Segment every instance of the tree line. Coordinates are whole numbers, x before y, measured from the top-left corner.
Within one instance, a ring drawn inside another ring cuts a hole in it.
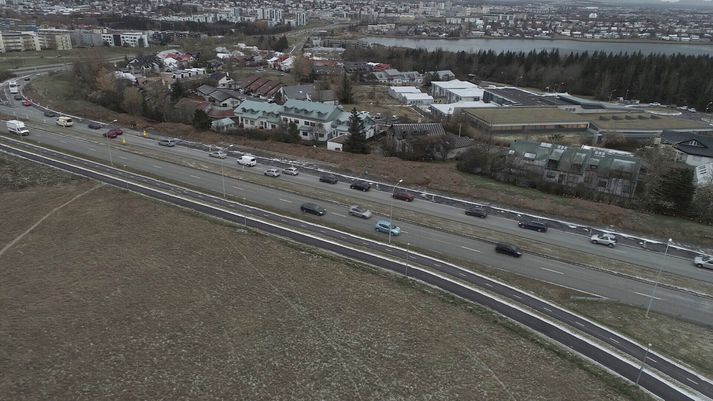
[[[402,71],[409,70],[430,71],[451,69],[460,78],[469,78],[480,81],[492,81],[527,87],[534,87],[546,91],[557,91],[593,97],[599,100],[608,100],[620,97],[626,100],[637,99],[643,102],[658,102],[665,104],[686,105],[704,111],[709,102],[713,101],[713,57],[705,55],[666,55],[660,54],[589,52],[561,54],[557,51],[504,52],[498,53],[491,50],[474,52],[450,52],[442,50],[409,49],[373,46],[369,47],[351,47],[343,54],[346,61],[375,61],[387,63]]]

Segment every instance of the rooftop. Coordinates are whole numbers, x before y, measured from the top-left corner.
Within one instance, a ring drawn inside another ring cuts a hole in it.
[[[542,95],[538,94],[518,88],[512,87],[501,87],[499,88],[487,88],[486,91],[510,101],[517,105],[524,106],[540,106],[563,105],[567,105],[572,103],[560,99],[556,96],[548,95]]]
[[[448,81],[432,81],[431,84],[442,88],[449,89],[461,89],[474,88],[478,87],[477,85],[467,81],[463,81],[456,79]]]
[[[662,115],[657,115],[644,112],[632,112],[630,113],[589,113],[584,117],[590,119],[592,124],[601,130],[652,130],[675,129],[711,129],[705,122]]]
[[[464,110],[469,115],[485,122],[489,125],[517,125],[545,123],[581,123],[586,124],[590,121],[588,116],[582,116],[553,107],[506,107],[502,108],[477,108]]]

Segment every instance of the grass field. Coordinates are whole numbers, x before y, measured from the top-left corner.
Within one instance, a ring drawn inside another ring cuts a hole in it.
[[[621,400],[646,398],[586,364],[567,357],[483,310],[362,266],[215,221],[132,194],[81,180],[50,182],[44,179],[42,184],[0,193],[0,220],[4,223],[0,257],[0,305],[4,313],[0,325],[0,392],[6,400],[71,399],[133,399],[210,400],[215,399],[288,400],[309,399],[418,400]],[[24,164],[19,170],[37,169],[37,177],[48,177],[43,168]],[[25,236],[17,237],[43,216],[48,216]],[[2,248],[12,239],[17,240],[10,248]],[[21,214],[13,208],[24,204]]]

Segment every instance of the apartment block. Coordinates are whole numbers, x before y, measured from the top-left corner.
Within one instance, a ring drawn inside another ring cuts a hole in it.
[[[41,49],[38,35],[34,32],[4,31],[0,33],[0,53],[3,53],[15,51],[38,51]]]
[[[44,49],[58,50],[60,51],[72,49],[72,40],[69,31],[50,29],[40,29],[38,32],[38,36],[41,48]]]
[[[149,47],[148,36],[146,33],[140,32],[131,32],[127,33],[102,33],[102,41],[112,47]]]

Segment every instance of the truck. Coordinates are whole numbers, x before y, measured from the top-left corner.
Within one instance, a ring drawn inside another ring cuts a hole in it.
[[[26,127],[24,122],[17,120],[9,120],[6,124],[8,132],[16,134],[22,136],[27,136],[29,135],[29,131]]]

